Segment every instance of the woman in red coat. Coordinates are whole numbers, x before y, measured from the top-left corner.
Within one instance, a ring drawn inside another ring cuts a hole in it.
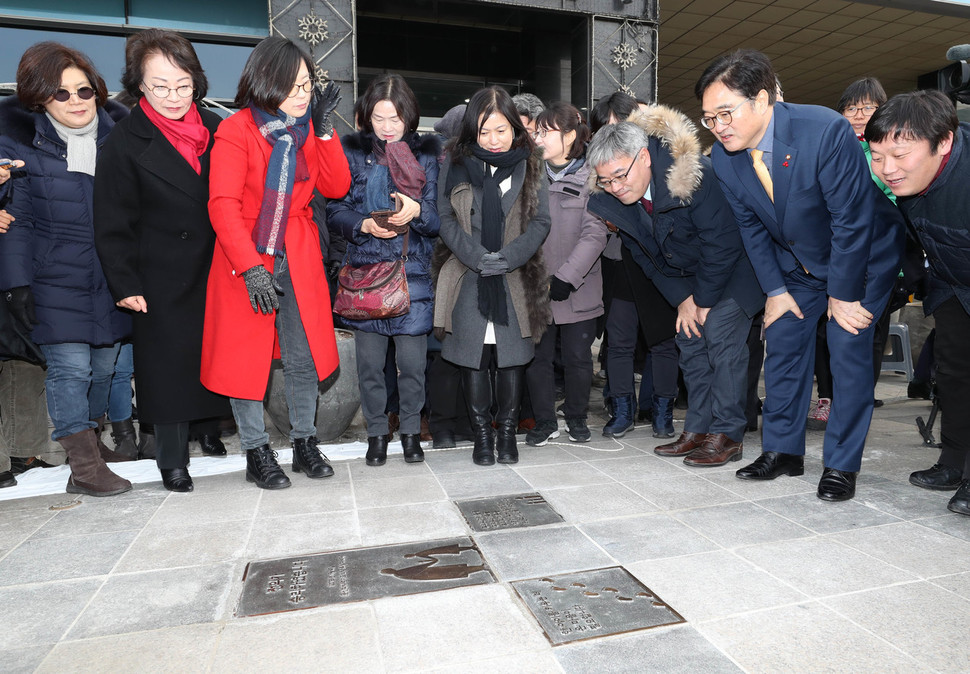
[[[247,454],[247,479],[262,488],[277,489],[291,485],[270,448],[263,420],[263,401],[275,352],[282,357],[293,447],[293,469],[316,479],[334,474],[332,468],[316,447],[314,420],[319,383],[336,369],[338,361],[330,304],[317,229],[309,205],[316,187],[326,198],[341,198],[351,186],[348,164],[329,117],[339,101],[337,86],[315,87],[311,58],[290,40],[272,36],[259,43],[250,56],[241,75],[235,103],[241,110],[223,122],[216,133],[211,158],[209,213],[218,240],[208,281],[202,357],[201,382],[210,390],[230,397],[242,448]]]

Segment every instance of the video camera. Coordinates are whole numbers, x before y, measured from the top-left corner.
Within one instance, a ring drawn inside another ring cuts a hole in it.
[[[955,101],[970,104],[970,64],[966,63],[970,57],[970,44],[955,45],[948,49],[946,55],[947,60],[956,62],[939,70],[918,76],[917,85],[918,89],[933,89],[941,91]]]

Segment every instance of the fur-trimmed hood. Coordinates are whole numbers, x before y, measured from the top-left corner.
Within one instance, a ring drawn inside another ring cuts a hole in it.
[[[437,158],[441,152],[442,144],[440,137],[435,134],[425,134],[411,133],[405,135],[406,142],[414,155],[423,154]],[[360,151],[366,155],[373,153],[373,146],[376,139],[373,134],[366,132],[358,132],[341,137],[342,146],[346,149]]]
[[[13,95],[0,100],[0,134],[8,137],[23,145],[32,146],[37,129],[38,115],[49,125],[49,122],[43,114],[35,113],[24,108],[17,96]],[[102,115],[105,113],[114,123],[128,115],[128,109],[115,101],[109,99],[103,108],[98,109],[99,117],[102,121],[99,125],[99,141],[106,137],[111,127],[105,127]],[[55,134],[52,140],[62,143]]]
[[[634,123],[644,129],[651,139],[648,149],[650,153],[655,182],[658,175],[666,175],[665,184],[670,197],[684,203],[690,203],[694,193],[701,184],[703,172],[702,159],[702,146],[697,134],[697,128],[686,115],[672,108],[661,105],[652,105],[633,112],[626,121]],[[592,170],[590,178],[590,188],[593,193],[603,191],[595,184],[596,174]]]

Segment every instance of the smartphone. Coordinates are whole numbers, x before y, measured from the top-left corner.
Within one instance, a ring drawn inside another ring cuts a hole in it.
[[[5,158],[1,158],[0,161],[0,169],[9,169],[15,167],[14,160]]]

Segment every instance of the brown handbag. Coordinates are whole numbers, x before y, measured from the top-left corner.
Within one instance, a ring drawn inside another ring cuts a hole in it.
[[[401,258],[393,261],[386,261],[359,266],[343,265],[338,276],[338,285],[333,306],[333,312],[346,319],[359,321],[364,320],[392,318],[408,313],[410,309],[410,298],[405,269],[405,264],[407,257],[409,232],[404,233]]]

